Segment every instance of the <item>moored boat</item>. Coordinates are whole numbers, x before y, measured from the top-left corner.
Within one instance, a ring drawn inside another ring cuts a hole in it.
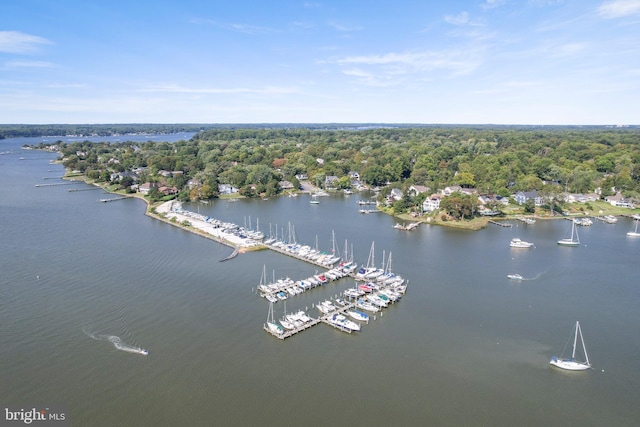
[[[510,243],[510,247],[517,248],[530,248],[534,246],[534,244],[530,242],[523,241],[519,238],[513,238]]]

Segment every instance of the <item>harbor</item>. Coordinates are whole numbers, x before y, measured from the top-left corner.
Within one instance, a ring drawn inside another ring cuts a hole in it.
[[[267,278],[265,265],[256,291],[259,295],[271,304],[267,323],[263,325],[264,330],[277,338],[285,339],[323,322],[348,334],[360,330],[360,324],[347,319],[345,314],[367,323],[369,319],[368,315],[359,310],[377,312],[400,300],[406,291],[407,286],[404,279],[391,270],[391,252],[386,258],[384,253],[380,268],[375,265],[375,247],[372,243],[366,266],[360,267],[353,261],[353,248],[350,252],[346,241],[342,256],[338,252],[335,241],[335,233],[332,232],[332,247],[329,253],[318,250],[316,237],[316,248],[296,242],[295,229],[289,222],[286,242],[282,231],[280,240],[270,235],[266,240],[264,233],[184,209],[178,201],[167,202],[156,208],[156,212],[162,214],[170,223],[196,229],[231,245],[234,249],[233,253],[220,261],[232,259],[240,253],[241,249],[251,247],[270,250],[326,270],[303,279],[295,280],[288,277],[275,280],[275,271],[270,283]],[[315,306],[323,313],[319,318],[310,317],[305,312],[300,311],[303,320],[285,314],[283,318],[276,322],[273,318],[273,304],[290,298],[332,282],[344,280],[355,280],[355,286],[350,287],[339,293],[335,300],[327,300]]]

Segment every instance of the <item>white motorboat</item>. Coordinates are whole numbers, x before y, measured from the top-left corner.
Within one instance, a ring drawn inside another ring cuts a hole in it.
[[[523,280],[523,276],[519,275],[521,274],[514,273],[516,274],[511,274],[507,275],[508,278],[512,280]]]
[[[510,243],[510,247],[517,248],[530,248],[534,246],[534,244],[530,242],[523,241],[519,238],[513,238]]]
[[[356,320],[366,322],[368,323],[369,319],[369,315],[360,311],[356,310],[350,310],[346,312],[349,316]]]

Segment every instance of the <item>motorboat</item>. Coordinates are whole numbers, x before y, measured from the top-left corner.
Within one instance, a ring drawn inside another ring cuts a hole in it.
[[[519,275],[521,274],[514,273],[516,274],[511,274],[507,275],[508,278],[512,280],[523,280],[523,276]]]
[[[510,247],[517,248],[530,248],[534,246],[534,244],[530,242],[523,241],[519,238],[513,238],[510,243]]]

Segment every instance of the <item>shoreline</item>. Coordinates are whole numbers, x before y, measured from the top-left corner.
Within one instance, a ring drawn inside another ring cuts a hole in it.
[[[424,217],[414,217],[406,213],[398,214],[382,209],[384,214],[406,221],[472,231],[478,231],[487,227],[491,220],[498,222],[518,220],[525,218],[532,218],[536,220],[552,220],[576,217],[594,217],[608,215],[629,216],[640,213],[640,209],[619,208],[612,206],[605,202],[590,202],[598,205],[599,214],[585,211],[575,211],[567,215],[550,215],[531,214],[527,215],[519,214],[506,214],[500,217],[476,217],[470,220],[460,221],[444,221],[432,216]],[[217,242],[236,250],[240,253],[266,249],[264,245],[260,244],[249,247],[242,246],[198,228],[192,225],[186,226],[177,221],[173,221],[153,211],[167,202],[175,202],[175,199],[165,202],[152,203],[139,193],[127,193],[121,190],[113,191],[106,186],[89,180],[84,174],[69,175],[67,170],[62,179],[79,179],[89,185],[97,186],[107,193],[129,198],[135,198],[145,201],[145,215]],[[183,218],[190,221],[193,219]]]

